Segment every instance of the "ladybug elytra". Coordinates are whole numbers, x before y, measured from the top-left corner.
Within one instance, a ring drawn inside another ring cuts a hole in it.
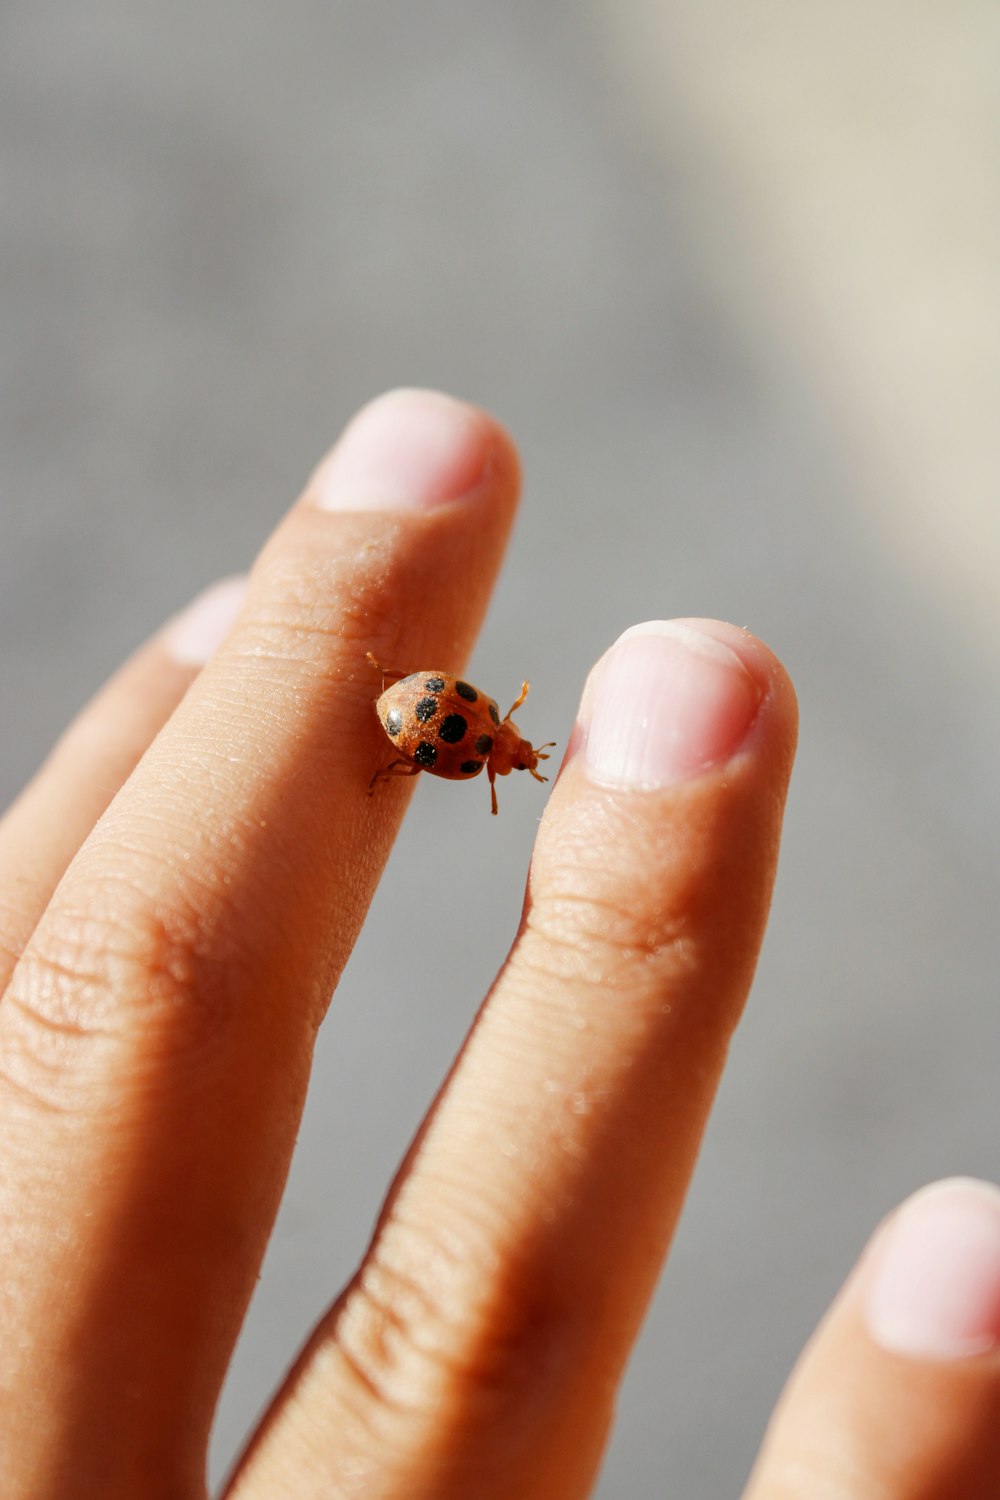
[[[368,658],[382,677],[382,691],[374,706],[384,731],[398,751],[398,757],[373,775],[369,788],[370,794],[380,780],[398,775],[414,775],[422,771],[447,779],[470,780],[486,768],[491,790],[492,814],[498,813],[495,777],[509,774],[513,770],[527,770],[538,781],[548,781],[536,769],[539,761],[548,759],[546,744],[536,749],[522,737],[511,716],[525,700],[530,686],[524,681],[519,697],[501,721],[496,702],[456,675],[438,670],[403,674],[383,668],[369,652]]]

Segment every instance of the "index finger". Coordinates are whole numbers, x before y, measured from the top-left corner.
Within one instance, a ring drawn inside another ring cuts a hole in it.
[[[138,1455],[194,1493],[214,1402],[280,1194],[303,1100],[315,1029],[365,913],[406,802],[398,784],[367,797],[370,774],[391,750],[372,710],[378,686],[365,654],[413,666],[462,664],[483,613],[511,521],[517,490],[517,460],[503,431],[482,412],[429,392],[403,392],[378,400],[358,417],[260,555],[237,624],[73,861],[27,947],[0,1007],[0,1133],[5,1153],[0,1218],[5,1253],[0,1391],[9,1392],[0,1489],[18,1495],[17,1479],[62,1463],[77,1496],[115,1492]]]

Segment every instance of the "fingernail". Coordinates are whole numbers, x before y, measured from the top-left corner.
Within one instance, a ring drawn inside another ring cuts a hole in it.
[[[165,626],[163,638],[166,649],[179,665],[204,666],[222,643],[234,622],[245,596],[247,581],[246,575],[237,575],[216,582],[196,597],[194,601]]]
[[[889,1351],[911,1356],[945,1360],[984,1354],[1000,1345],[1000,1188],[972,1179],[957,1178],[933,1184],[917,1193],[898,1210],[873,1248],[873,1277],[867,1293],[866,1318],[872,1338]]]
[[[649,622],[626,631],[596,668],[584,699],[586,721],[586,764],[596,780],[632,788],[655,789],[695,775],[729,758],[738,747],[755,719],[762,691],[735,650],[692,621]],[[721,633],[734,627],[713,626]]]
[[[359,412],[315,474],[310,488],[320,508],[343,510],[385,510],[427,507],[462,497],[482,480],[493,449],[493,427],[480,411],[441,393],[427,390],[398,390],[382,395]]]

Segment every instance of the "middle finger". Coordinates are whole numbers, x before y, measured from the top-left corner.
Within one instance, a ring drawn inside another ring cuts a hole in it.
[[[418,667],[461,664],[481,616],[510,523],[516,490],[516,461],[505,435],[483,414],[437,395],[409,392],[382,399],[360,415],[260,557],[238,623],[74,861],[34,933],[0,1006],[0,1138],[4,1143],[0,1238],[7,1254],[0,1300],[5,1333],[0,1359],[1,1427],[0,1488],[5,1496],[72,1492],[76,1498],[143,1491],[141,1468],[152,1466],[164,1493],[196,1493],[211,1413],[280,1193],[304,1095],[315,1027],[362,919],[406,802],[399,784],[367,797],[368,779],[388,748],[371,707],[378,688],[364,651]]]

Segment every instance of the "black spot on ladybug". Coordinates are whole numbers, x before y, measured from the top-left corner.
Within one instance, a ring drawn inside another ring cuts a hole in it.
[[[495,725],[500,725],[500,719],[497,707],[495,703],[491,701],[489,704],[489,713],[491,718]]]
[[[417,702],[414,709],[415,716],[422,723],[427,723],[436,713],[439,705],[436,697],[424,697]]]
[[[456,744],[461,741],[467,732],[468,726],[466,719],[461,714],[451,714],[444,719],[438,730],[438,737],[449,744]]]
[[[477,690],[465,681],[457,680],[455,683],[455,691],[465,700],[471,703],[476,701],[478,696]]]
[[[392,737],[396,737],[401,733],[403,726],[403,716],[399,709],[393,708],[386,714],[385,725],[386,732]]]
[[[515,763],[515,769],[522,770],[526,769],[526,765],[524,761],[519,761]]]
[[[475,748],[477,753],[482,756],[487,756],[493,747],[493,740],[491,736],[487,734],[482,734],[477,739],[475,743]]]
[[[437,759],[437,749],[427,741],[421,741],[413,753],[413,759],[415,763],[424,768],[433,767]]]
[[[475,774],[482,769],[483,762],[478,760],[472,760],[461,763],[459,770],[462,774],[471,775]]]
[[[430,677],[425,682],[424,686],[428,692],[438,693],[444,690],[445,686],[445,680],[440,677]]]

